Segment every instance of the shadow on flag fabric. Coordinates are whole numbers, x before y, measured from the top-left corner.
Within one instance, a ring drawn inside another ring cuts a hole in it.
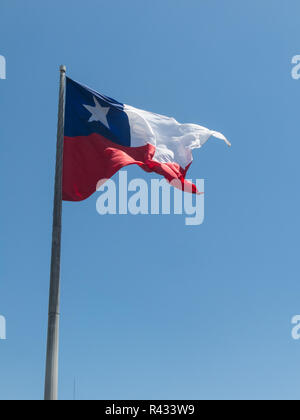
[[[138,109],[118,102],[68,78],[66,84],[66,98],[64,144],[63,173],[63,201],[80,201],[86,199],[96,191],[97,185],[100,180],[111,178],[116,172],[125,166],[134,164],[138,165],[147,172],[155,172],[163,176],[170,182],[178,180],[176,184],[186,191],[194,193],[198,192],[195,186],[185,179],[187,171],[192,161],[192,150],[201,147],[212,135],[230,145],[229,141],[220,133],[195,124],[180,124],[175,119]]]

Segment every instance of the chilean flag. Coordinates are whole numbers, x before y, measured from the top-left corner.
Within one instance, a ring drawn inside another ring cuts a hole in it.
[[[219,138],[230,144],[222,134],[194,124],[180,124],[174,119],[135,108],[116,101],[72,80],[67,77],[66,84],[65,129],[64,136],[63,181],[63,201],[80,201],[86,199],[95,192],[99,181],[110,178],[119,170],[127,165],[136,164],[148,172],[155,172],[165,177],[168,181],[179,180],[182,187],[187,191],[197,193],[196,187],[185,179],[187,171],[192,161],[192,149],[199,148],[212,136]]]

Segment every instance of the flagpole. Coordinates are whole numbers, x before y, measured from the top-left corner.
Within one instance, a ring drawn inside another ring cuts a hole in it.
[[[60,267],[61,245],[62,209],[62,178],[63,156],[64,126],[66,70],[66,66],[60,66],[60,80],[59,99],[58,116],[57,137],[56,160],[53,217],[52,246],[50,280],[49,303],[48,328],[46,366],[45,383],[45,391],[44,396],[45,400],[58,400],[58,363],[59,341],[59,326],[60,284]]]

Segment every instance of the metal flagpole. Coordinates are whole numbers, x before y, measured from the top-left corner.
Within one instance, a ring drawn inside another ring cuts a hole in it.
[[[57,139],[56,159],[55,180],[54,200],[53,215],[52,248],[50,281],[49,304],[48,328],[46,366],[45,383],[45,392],[44,396],[45,400],[58,400],[58,361],[59,339],[59,315],[60,293],[60,267],[61,245],[62,197],[62,176],[63,154],[64,126],[65,102],[66,66],[60,66],[60,78],[59,101],[58,116]]]

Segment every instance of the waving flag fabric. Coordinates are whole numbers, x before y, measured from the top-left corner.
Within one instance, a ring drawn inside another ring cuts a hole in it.
[[[186,173],[192,161],[192,150],[200,147],[212,136],[219,138],[230,144],[222,134],[194,124],[180,124],[175,119],[145,111],[120,103],[72,80],[67,77],[66,96],[63,173],[63,199],[67,201],[80,201],[85,199],[95,192],[98,181],[102,179],[108,179],[124,166],[136,164],[148,172],[155,172],[163,176],[170,182],[177,178],[183,187],[191,192],[197,192],[196,187],[185,180]]]

